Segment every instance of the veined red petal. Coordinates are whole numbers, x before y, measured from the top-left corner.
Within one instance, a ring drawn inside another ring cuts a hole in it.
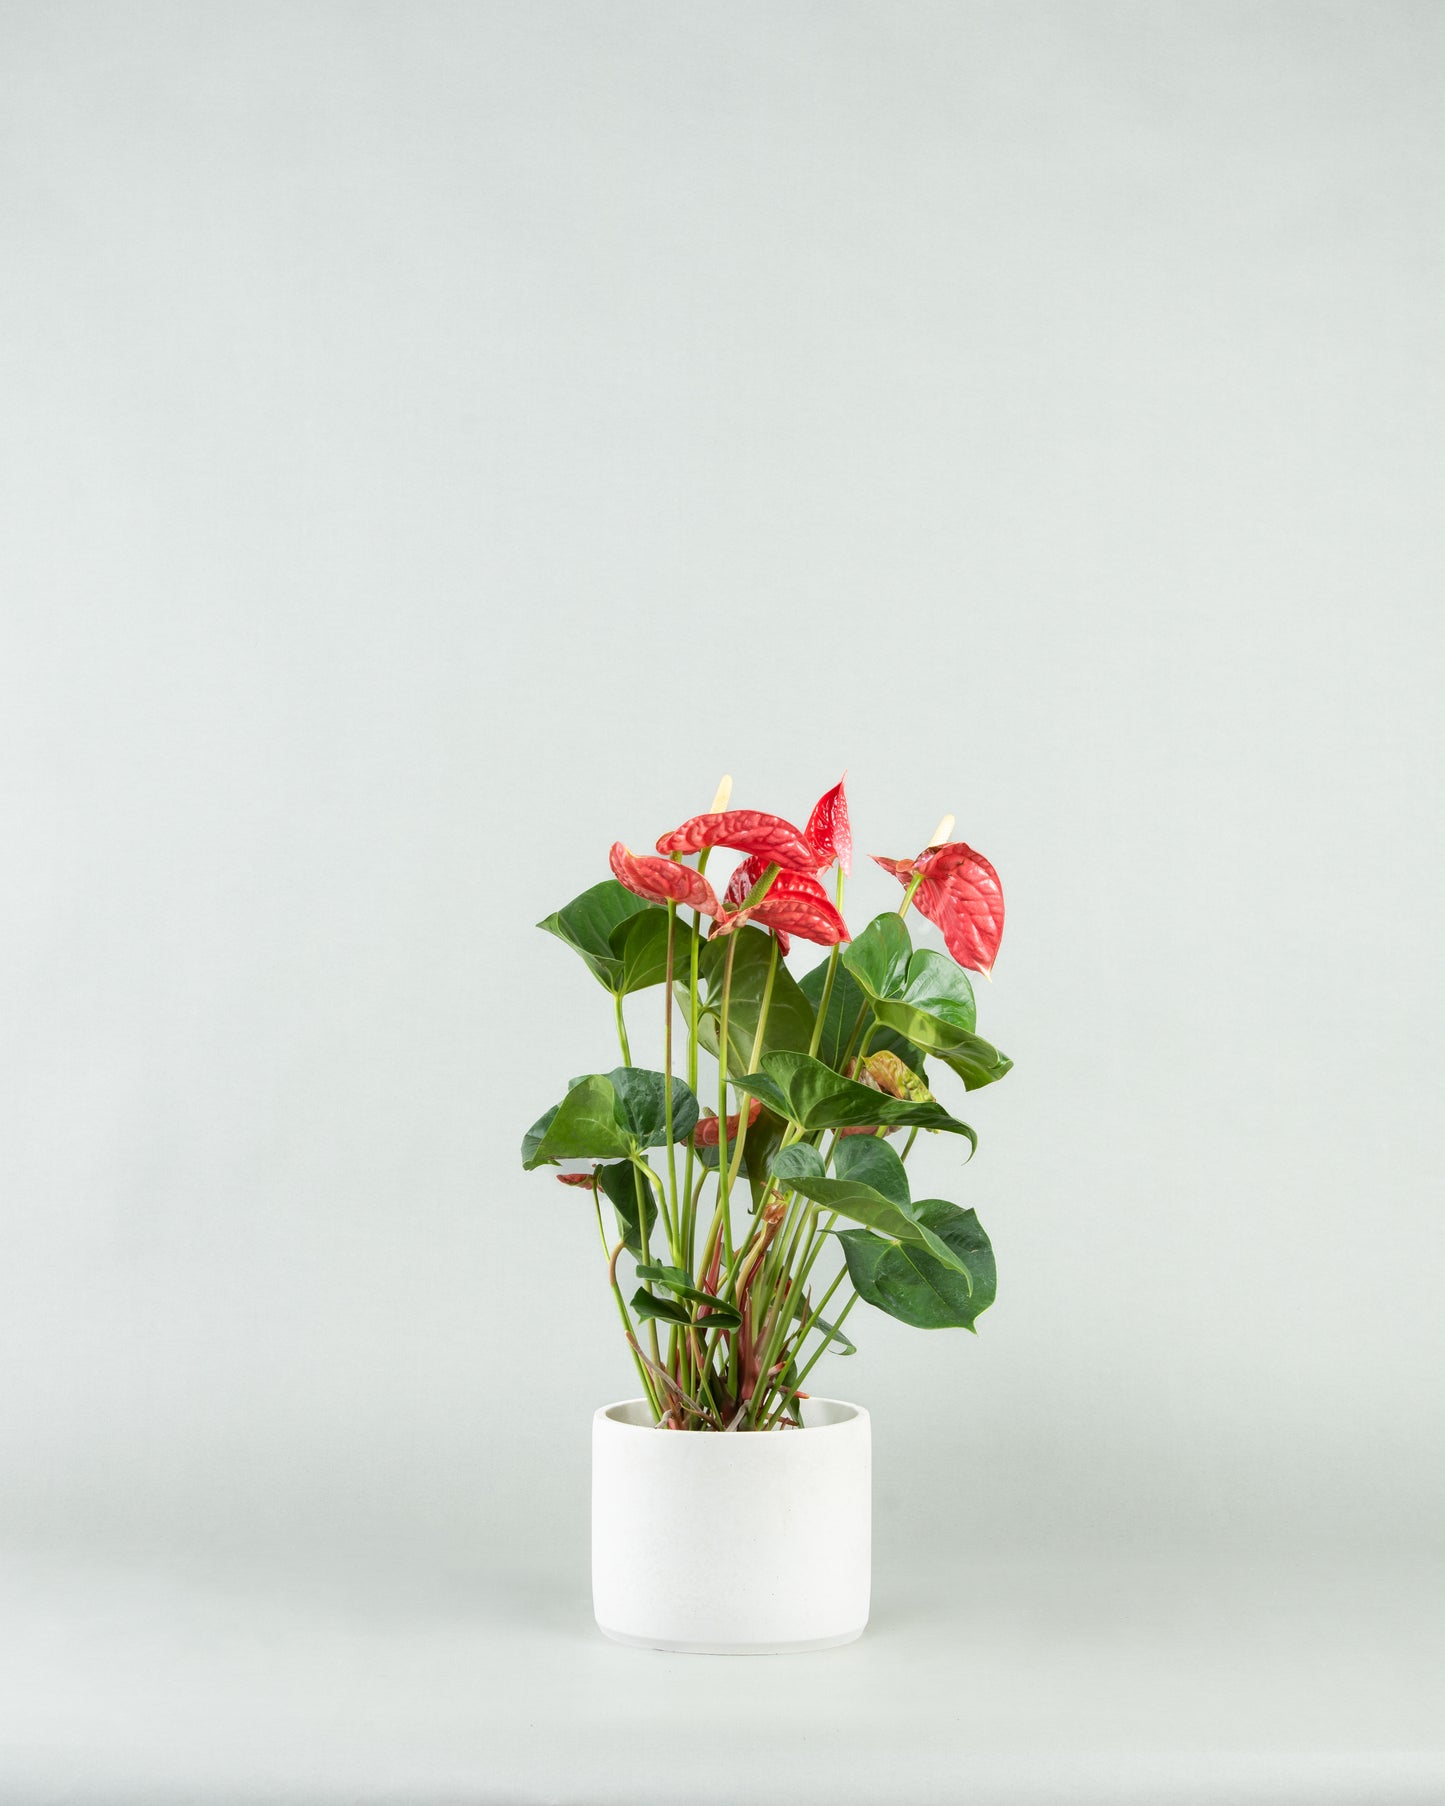
[[[924,874],[913,900],[920,912],[940,928],[950,953],[961,966],[987,973],[992,969],[1004,928],[1004,901],[999,876],[989,861],[962,842],[954,842],[928,849],[914,861],[890,861],[875,856],[876,862],[894,873],[906,887],[915,872]]]
[[[771,862],[758,855],[752,855],[741,863],[733,873],[722,900],[723,910],[738,909],[761,879]],[[780,952],[785,959],[790,951],[790,939],[785,932],[777,931]],[[784,877],[790,875],[779,872],[775,877],[769,893],[774,892]],[[755,912],[750,910],[741,919],[748,920]]]
[[[632,853],[619,841],[610,850],[610,863],[613,874],[626,888],[652,902],[663,903],[671,901],[686,905],[704,914],[717,915],[719,907],[715,892],[706,877],[692,868],[670,859]]]
[[[820,861],[817,870],[823,870],[837,861],[845,875],[851,875],[853,848],[850,822],[845,793],[845,778],[821,797],[811,813],[804,835],[818,852]]]
[[[708,1115],[699,1120],[694,1130],[692,1139],[694,1148],[699,1149],[719,1146],[719,1119],[714,1115]],[[741,1113],[727,1117],[727,1137],[730,1143],[736,1139],[740,1125]],[[747,1119],[749,1127],[756,1121],[761,1109],[760,1099],[752,1098],[748,1102]]]
[[[739,908],[763,876],[770,861],[758,855],[753,855],[741,862],[734,871],[723,895],[722,902],[725,908]]]
[[[781,871],[765,896],[750,912],[754,921],[783,935],[794,934],[821,945],[831,945],[851,939],[845,922],[817,879],[802,873]]]
[[[658,854],[691,854],[719,845],[763,857],[765,863],[776,863],[787,870],[812,873],[820,866],[817,851],[798,828],[779,817],[754,810],[729,810],[695,816],[655,843]]]
[[[777,933],[784,956],[790,951],[790,932],[827,946],[850,938],[846,925],[817,879],[807,874],[779,870],[762,901],[741,912],[743,921],[749,919]],[[722,901],[724,910],[740,906],[764,874],[769,862],[754,854],[734,871]],[[741,925],[734,920],[728,927]]]
[[[592,1189],[595,1185],[595,1169],[591,1172],[559,1172],[555,1175],[559,1183],[571,1186],[585,1187]]]

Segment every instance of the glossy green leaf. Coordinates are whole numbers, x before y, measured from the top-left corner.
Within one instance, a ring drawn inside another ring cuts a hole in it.
[[[608,1076],[591,1075],[575,1081],[560,1104],[552,1108],[527,1132],[522,1145],[522,1164],[528,1170],[562,1159],[614,1159],[629,1154],[629,1132],[620,1114],[618,1096]]]
[[[976,1026],[976,1000],[971,982],[966,972],[951,958],[932,950],[921,949],[910,957],[901,991],[893,993],[912,1006],[966,1032],[972,1032]]]
[[[645,1209],[649,1243],[658,1217],[656,1190],[630,1160],[601,1166],[595,1171],[598,1186],[613,1206],[626,1247],[636,1260],[641,1258],[642,1248],[638,1225],[640,1209]]]
[[[908,1208],[911,1196],[906,1167],[896,1150],[886,1141],[875,1136],[853,1136],[839,1139],[833,1151],[832,1164],[835,1177],[865,1184],[896,1204]]]
[[[597,884],[536,925],[556,937],[578,953],[601,984],[609,990],[617,990],[622,974],[622,956],[613,944],[613,934],[631,918],[650,913],[665,916],[665,912],[610,878]]]
[[[841,962],[837,971],[816,1056],[835,1070],[840,1070],[845,1052],[851,1044],[854,1053],[872,1019],[871,1004],[851,974]],[[923,1054],[907,1040],[891,1029],[876,1027],[869,1040],[870,1051],[893,1051],[916,1072],[923,1074],[926,1063]],[[799,987],[815,1011],[820,1007],[826,979],[828,961],[823,962],[803,976]]]
[[[671,1265],[640,1265],[636,1270],[639,1279],[663,1285],[679,1299],[709,1307],[710,1314],[704,1321],[709,1327],[736,1328],[741,1324],[741,1314],[738,1309],[697,1286],[683,1270]]]
[[[972,1277],[972,1290],[960,1274],[917,1245],[893,1244],[866,1230],[849,1230],[838,1235],[855,1289],[868,1302],[905,1323],[922,1328],[964,1327],[972,1330],[976,1319],[996,1298],[996,1273],[992,1247],[974,1212],[940,1200],[927,1200],[914,1207],[918,1218],[965,1265]]]
[[[874,999],[891,996],[902,990],[912,948],[907,925],[895,911],[876,917],[857,938],[843,947],[841,956],[843,964],[868,996]]]
[[[634,1294],[631,1303],[634,1314],[642,1320],[653,1319],[673,1325],[686,1326],[694,1322],[693,1315],[679,1299],[660,1297],[640,1287]],[[733,1329],[741,1324],[741,1315],[735,1307],[711,1299],[707,1294],[698,1292],[697,1299],[712,1306],[709,1316],[703,1320],[703,1327]]]
[[[896,918],[881,916],[844,954],[845,961],[868,993],[877,1021],[926,1053],[935,1055],[951,1067],[970,1091],[998,1080],[1010,1070],[1013,1062],[975,1034],[977,1002],[968,976],[955,961],[931,950],[918,950],[900,966],[898,935],[884,926]],[[884,930],[870,948],[867,944],[875,930]]]
[[[647,904],[642,911],[620,924],[610,937],[610,944],[619,966],[619,974],[614,987],[625,995],[664,983],[666,978],[668,927],[668,911],[662,907]],[[679,914],[674,927],[674,978],[688,971],[690,945],[695,933]]]
[[[785,1052],[765,1056],[762,1071],[738,1081],[739,1088],[759,1097],[809,1131],[828,1128],[885,1125],[909,1126],[942,1130],[964,1136],[976,1146],[975,1132],[935,1102],[896,1099],[840,1075],[817,1060],[801,1053]]]
[[[945,1063],[963,1080],[966,1089],[974,1090],[1001,1079],[1012,1067],[1013,1061],[981,1038],[900,1000],[881,1001],[874,1006],[881,1021]]]
[[[605,1075],[617,1094],[619,1118],[635,1137],[639,1148],[660,1147],[666,1144],[665,1081],[662,1072],[634,1067],[619,1067]],[[680,1142],[690,1136],[698,1118],[698,1105],[695,1096],[683,1080],[673,1077],[673,1139]]]
[[[836,1351],[842,1357],[857,1353],[856,1347],[843,1331],[821,1316],[810,1325],[809,1334],[816,1332],[823,1336],[825,1341],[837,1344]],[[806,1317],[808,1308],[804,1299],[799,1297],[794,1304],[792,1315],[795,1320],[801,1321]]]
[[[773,1161],[774,1178],[808,1200],[894,1240],[922,1245],[940,1262],[967,1277],[967,1268],[947,1243],[934,1233],[910,1202],[905,1171],[900,1158],[875,1137],[845,1138],[840,1147],[852,1140],[871,1143],[875,1152],[846,1156],[845,1177],[828,1177],[818,1152],[804,1143],[785,1148]],[[871,1177],[880,1181],[883,1190],[868,1181]]]
[[[721,997],[728,939],[736,940],[729,996],[729,1072],[738,1077],[748,1071],[767,979],[773,936],[751,924],[722,939],[705,944],[700,958],[701,1015],[699,1027],[699,1043],[716,1058],[719,1045]],[[764,1032],[763,1051],[807,1050],[814,1025],[814,1010],[779,954]]]
[[[631,1301],[631,1307],[635,1316],[642,1320],[657,1320],[673,1325],[688,1326],[692,1321],[691,1315],[683,1304],[671,1298],[658,1296],[639,1286]]]

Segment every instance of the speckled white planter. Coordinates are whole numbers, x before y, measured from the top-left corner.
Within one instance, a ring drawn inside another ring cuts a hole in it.
[[[788,1653],[831,1648],[859,1638],[868,1620],[871,1577],[871,1437],[868,1411],[844,1401],[813,1397],[804,1407],[804,1429],[758,1433],[680,1433],[654,1429],[643,1400],[631,1400],[600,1408],[593,1419],[592,1563],[594,1610],[599,1628],[618,1643],[685,1653],[744,1654]]]

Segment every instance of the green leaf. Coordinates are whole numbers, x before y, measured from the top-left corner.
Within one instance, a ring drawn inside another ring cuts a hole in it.
[[[903,1322],[922,1328],[964,1327],[972,1330],[976,1319],[996,1298],[996,1272],[992,1248],[973,1210],[963,1210],[942,1200],[927,1200],[915,1207],[917,1217],[965,1264],[972,1277],[972,1291],[959,1274],[916,1245],[894,1245],[865,1230],[845,1231],[838,1236],[854,1287],[866,1301]]]
[[[909,1126],[942,1130],[962,1135],[976,1146],[976,1135],[969,1126],[956,1119],[935,1102],[896,1099],[840,1075],[816,1059],[802,1053],[786,1052],[764,1056],[762,1074],[750,1074],[738,1081],[739,1088],[762,1098],[769,1105],[786,1115],[807,1131],[848,1126]]]
[[[837,1351],[842,1357],[857,1353],[856,1346],[840,1329],[821,1316],[816,1318],[810,1328],[809,1333],[816,1331],[824,1336],[825,1341],[839,1344]],[[805,1300],[799,1297],[794,1304],[792,1314],[795,1320],[801,1321],[806,1317],[808,1310]]]
[[[651,912],[665,916],[665,911],[632,893],[614,879],[607,879],[586,891],[536,925],[561,940],[579,954],[600,983],[615,992],[622,977],[622,958],[611,942],[615,931],[630,918]]]
[[[640,1287],[635,1293],[631,1302],[635,1315],[642,1320],[653,1319],[680,1326],[691,1326],[695,1320],[684,1304],[675,1299],[660,1297]],[[734,1307],[713,1299],[706,1293],[697,1293],[698,1300],[712,1306],[711,1314],[704,1320],[703,1327],[736,1328],[741,1324],[741,1313]]]
[[[907,926],[895,911],[878,916],[854,941],[842,947],[842,963],[869,997],[875,999],[889,997],[902,990],[912,948]]]
[[[721,996],[728,938],[736,940],[729,997],[729,1071],[738,1077],[749,1070],[762,999],[766,989],[773,936],[751,924],[703,947],[700,963],[700,983],[705,990],[700,1002],[699,1043],[717,1058],[720,1030]],[[808,1049],[815,1021],[813,1008],[779,954],[764,1032],[763,1052]]]
[[[872,1020],[872,1010],[868,999],[848,970],[839,963],[817,1052],[818,1058],[835,1070],[840,1070],[851,1039],[854,1052]],[[880,1027],[875,1029],[869,1041],[870,1051],[893,1051],[921,1076],[925,1068],[924,1056],[910,1042],[892,1030]],[[799,987],[815,1011],[821,1006],[828,962],[824,961],[803,976]],[[856,1038],[853,1031],[862,1014],[862,1025]]]
[[[966,1089],[974,1090],[999,1080],[1012,1069],[1012,1060],[983,1039],[899,1000],[880,1002],[875,1006],[880,1020],[947,1064],[963,1081]]]
[[[923,949],[913,954],[908,962],[905,981],[898,995],[906,1003],[966,1032],[972,1032],[976,1026],[976,1000],[969,976],[953,959],[932,950]]]
[[[527,1133],[522,1143],[522,1165],[528,1170],[563,1159],[611,1159],[625,1156],[630,1152],[628,1131],[621,1117],[617,1092],[607,1076],[591,1075],[575,1081],[562,1102],[547,1112]]]
[[[695,1285],[688,1274],[681,1269],[671,1265],[639,1265],[636,1270],[639,1279],[662,1284],[677,1297],[695,1304],[710,1307],[710,1315],[705,1321],[709,1327],[736,1328],[741,1324],[741,1314],[738,1309]]]
[[[639,1209],[645,1209],[649,1242],[657,1220],[658,1212],[655,1189],[630,1160],[601,1166],[596,1169],[596,1183],[612,1204],[626,1247],[635,1259],[640,1259],[642,1251],[639,1229]]]
[[[661,1283],[673,1290],[690,1286],[692,1282],[689,1274],[677,1266],[656,1262],[636,1267],[637,1277],[655,1283]]]
[[[668,933],[668,911],[660,906],[646,905],[643,910],[619,925],[610,935],[610,945],[619,967],[619,975],[613,988],[624,996],[665,982]],[[694,930],[679,917],[674,925],[674,977],[688,970],[690,944],[694,937]]]
[[[692,1318],[685,1306],[670,1298],[660,1297],[639,1286],[631,1301],[633,1313],[641,1320],[658,1320],[674,1325],[691,1326]]]
[[[843,956],[870,996],[877,1021],[920,1049],[945,1061],[971,1091],[998,1080],[1010,1070],[1013,1062],[975,1034],[976,1000],[967,974],[951,959],[930,950],[915,951],[901,969],[897,960],[896,937],[887,932],[870,948],[865,944],[874,931],[894,918],[880,917]],[[892,947],[893,957],[885,958],[885,943]],[[852,957],[858,947],[864,949],[862,956]]]
[[[899,1157],[875,1137],[848,1137],[839,1143],[840,1150],[851,1142],[872,1143],[873,1151],[845,1156],[845,1176],[829,1177],[816,1150],[800,1143],[783,1150],[773,1161],[774,1178],[809,1200],[896,1241],[922,1244],[934,1258],[968,1278],[968,1269],[947,1243],[933,1232],[910,1201],[905,1169]]]
[[[639,1149],[666,1145],[665,1079],[661,1072],[635,1067],[619,1067],[605,1075],[617,1094],[619,1118],[635,1137]],[[683,1080],[673,1077],[673,1140],[682,1141],[690,1136],[698,1118],[698,1105],[695,1096]]]
[[[906,1167],[897,1152],[884,1140],[875,1136],[853,1136],[839,1139],[833,1151],[832,1160],[833,1171],[838,1178],[865,1184],[902,1207],[910,1207],[911,1197]]]

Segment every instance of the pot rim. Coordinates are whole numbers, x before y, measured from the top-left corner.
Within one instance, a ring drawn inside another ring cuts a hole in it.
[[[870,1421],[867,1408],[850,1401],[825,1395],[812,1394],[809,1402],[837,1407],[848,1414],[823,1424],[803,1424],[803,1434],[814,1434],[855,1428]],[[646,1410],[646,1401],[640,1397],[631,1397],[598,1407],[594,1414],[594,1425],[606,1424],[624,1431],[653,1431],[658,1427],[653,1423],[635,1423],[614,1414],[630,1407],[639,1406]],[[702,1433],[676,1439],[690,1445],[724,1441],[736,1446],[751,1445],[757,1441],[758,1433],[750,1432],[740,1436],[730,1436],[727,1431]],[[793,1438],[783,1437],[783,1442],[791,1442]]]

